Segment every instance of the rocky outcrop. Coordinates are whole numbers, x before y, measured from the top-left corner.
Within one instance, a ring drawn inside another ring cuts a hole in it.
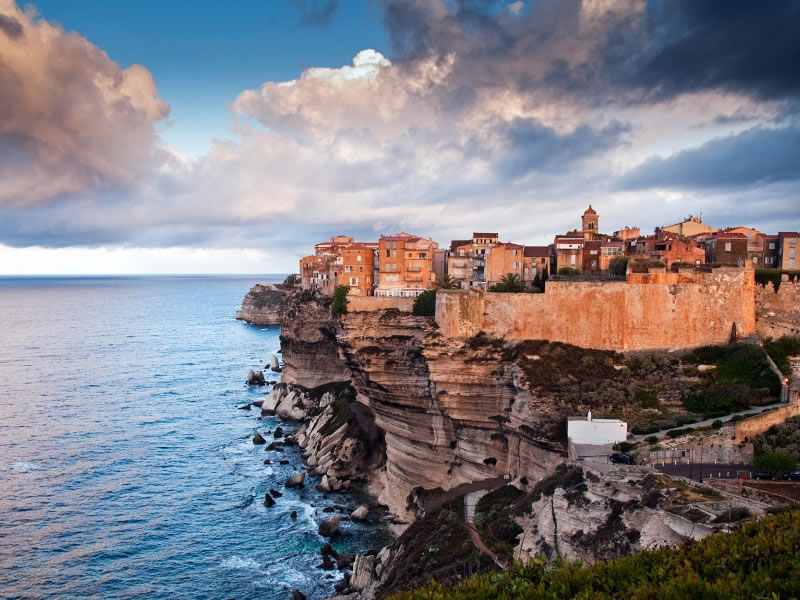
[[[255,325],[280,325],[282,320],[283,312],[281,305],[284,296],[295,288],[295,276],[290,276],[281,284],[257,284],[250,289],[243,300],[241,309],[236,312],[236,319],[245,321]]]

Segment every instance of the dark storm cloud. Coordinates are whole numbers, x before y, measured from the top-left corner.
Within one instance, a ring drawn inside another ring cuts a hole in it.
[[[338,0],[289,0],[290,6],[297,11],[299,20],[303,25],[323,27],[328,25],[331,21],[338,8]]]
[[[574,166],[575,162],[583,160],[619,145],[626,134],[630,132],[630,126],[619,122],[614,122],[600,129],[582,125],[568,133],[562,134],[532,119],[515,119],[502,128],[509,145],[503,156],[496,164],[496,170],[503,176],[514,178],[523,176],[533,171],[561,172]]]
[[[23,26],[17,19],[11,16],[0,14],[0,30],[12,39],[17,39],[23,35]]]
[[[800,2],[789,0],[758,2],[750,0],[667,0],[642,4],[643,13],[630,9],[636,2],[603,5],[586,19],[579,0],[531,3],[529,13],[518,19],[503,9],[505,3],[460,1],[443,14],[422,0],[388,0],[384,19],[396,57],[407,61],[431,53],[458,52],[458,75],[478,86],[507,86],[522,91],[535,90],[581,97],[587,102],[652,102],[673,98],[683,93],[711,90],[733,91],[761,99],[778,100],[800,96]]]
[[[624,176],[620,181],[621,186],[628,189],[647,188],[703,188],[745,186],[800,180],[800,129],[793,127],[779,129],[754,128],[737,135],[712,140],[699,147],[682,151],[665,158],[652,158]]]

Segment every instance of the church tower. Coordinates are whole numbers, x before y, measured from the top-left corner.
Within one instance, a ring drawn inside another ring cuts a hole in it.
[[[598,222],[599,218],[596,211],[589,205],[588,209],[582,214],[582,232],[585,239],[589,240],[594,238],[598,232]]]

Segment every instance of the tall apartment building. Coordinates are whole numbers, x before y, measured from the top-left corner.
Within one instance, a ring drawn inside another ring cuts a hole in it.
[[[354,242],[352,237],[340,235],[333,237],[328,241],[315,244],[315,254],[300,259],[300,276],[303,289],[313,289],[329,295],[337,285],[346,285],[350,287],[350,295],[373,295],[376,266],[376,255],[378,246],[377,242]]]
[[[459,282],[462,288],[477,287],[486,287],[486,259],[499,242],[499,236],[497,232],[474,232],[470,240],[452,240],[447,258],[447,273],[454,279]]]
[[[788,270],[797,270],[800,265],[798,262],[798,254],[800,246],[798,242],[800,239],[800,233],[796,232],[779,232],[777,236],[778,255],[777,258],[777,268]]]
[[[434,255],[439,245],[430,238],[425,238],[402,232],[392,236],[381,236],[378,245],[378,259],[379,263],[378,280],[374,295],[385,296],[398,296],[415,297],[427,289],[433,288],[437,280],[434,268]]]

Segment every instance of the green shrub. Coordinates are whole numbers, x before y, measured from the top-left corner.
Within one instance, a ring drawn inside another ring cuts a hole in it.
[[[718,430],[723,426],[723,421],[716,419],[718,420],[714,420],[711,426],[713,429]]]
[[[634,396],[636,401],[644,408],[655,408],[659,405],[657,395],[654,391],[642,388],[638,388],[635,392]]]
[[[580,275],[580,270],[574,267],[569,267],[566,266],[558,268],[557,274],[560,276],[576,276]]]
[[[783,274],[788,274],[791,281],[796,281],[800,276],[800,271],[794,271],[775,269],[757,269],[755,272],[755,282],[766,287],[768,282],[772,281],[776,292],[779,289],[781,284]]]
[[[788,357],[800,354],[800,339],[789,336],[784,336],[775,341],[771,338],[766,339],[763,345],[764,349],[774,362],[780,371],[786,376],[790,376],[792,370]]]
[[[505,571],[475,575],[459,582],[454,588],[433,581],[424,588],[391,596],[395,600],[558,600],[566,598],[607,600],[680,599],[700,598],[740,600],[752,598],[800,598],[800,580],[797,576],[797,541],[800,528],[800,511],[795,510],[781,514],[767,516],[758,521],[745,523],[731,534],[720,533],[711,535],[698,542],[687,542],[675,547],[650,549],[592,565],[558,560],[553,565],[541,558],[530,561],[527,565],[517,564]]]
[[[613,449],[619,452],[626,453],[633,449],[636,445],[635,443],[625,442],[619,442],[613,445]]]
[[[652,445],[656,444],[658,441],[658,437],[653,435],[646,437],[645,441]]]
[[[332,314],[335,316],[340,316],[347,313],[347,307],[349,302],[347,298],[349,291],[349,286],[343,285],[338,285],[334,288],[333,295],[333,301],[331,307]]]
[[[768,470],[774,472],[787,472],[795,469],[798,461],[791,456],[783,453],[775,452],[758,455],[754,461],[754,465],[758,468]]]
[[[625,256],[618,256],[611,259],[609,266],[609,275],[616,277],[624,278],[626,276],[629,259],[629,257]]]
[[[423,291],[415,300],[412,311],[415,316],[435,316],[436,296],[436,290],[434,289]]]
[[[751,516],[751,512],[745,507],[732,507],[722,513],[713,520],[714,523],[731,523],[740,521],[748,518]]]
[[[794,459],[800,461],[800,416],[793,417],[780,424],[775,425],[765,432],[756,436],[753,440],[754,448],[756,456],[773,453],[777,453],[789,456]]]
[[[688,427],[690,428],[677,429],[673,429],[666,432],[666,435],[672,439],[694,432],[694,428]]]

